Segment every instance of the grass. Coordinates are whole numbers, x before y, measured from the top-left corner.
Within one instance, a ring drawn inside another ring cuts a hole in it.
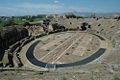
[[[13,20],[15,24],[19,25],[23,25],[25,22],[29,22],[31,24],[40,24],[44,18],[36,18],[31,21],[32,20],[26,19],[20,19],[14,18]],[[0,22],[0,29],[4,28],[3,27],[3,24],[5,23]]]
[[[114,77],[113,80],[120,80],[120,78],[116,77]]]

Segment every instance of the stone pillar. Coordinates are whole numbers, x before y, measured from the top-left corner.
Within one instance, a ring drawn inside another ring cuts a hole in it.
[[[8,54],[9,66],[11,67],[15,66],[13,64],[13,55],[10,51],[10,49],[8,49]]]
[[[19,65],[19,61],[16,54],[18,53],[16,52],[14,52],[13,57],[13,63],[14,67],[19,67],[18,63]]]
[[[9,64],[8,56],[8,52],[10,51],[6,50],[5,51],[2,61],[3,63],[3,67],[4,67],[8,64]]]

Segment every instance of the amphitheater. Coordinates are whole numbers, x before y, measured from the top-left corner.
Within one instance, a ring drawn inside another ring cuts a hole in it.
[[[13,59],[14,67],[18,66],[18,63],[22,63],[24,65],[18,69],[20,69],[24,70],[43,71],[51,71],[55,73],[49,73],[51,74],[53,78],[48,79],[50,78],[46,72],[46,76],[48,76],[45,80],[54,80],[52,79],[57,77],[56,76],[59,78],[62,76],[58,75],[57,76],[58,71],[63,76],[62,74],[66,74],[68,79],[73,76],[73,73],[79,80],[79,77],[83,79],[84,80],[89,79],[91,75],[96,74],[101,74],[99,75],[101,79],[102,80],[112,80],[112,77],[116,75],[119,76],[120,66],[120,53],[119,55],[120,47],[120,20],[115,19],[111,18],[106,19],[104,18],[96,19],[90,18],[78,19],[74,18],[70,19],[62,18],[56,18],[51,20],[48,31],[52,31],[51,27],[51,23],[52,24],[56,22],[61,25],[66,26],[64,27],[68,30],[55,32],[44,34],[42,37],[41,33],[43,33],[43,28],[42,30],[40,26],[39,29],[32,31],[33,35],[35,35],[34,39],[30,37],[31,41],[27,41],[29,42],[23,46],[19,53],[18,52],[20,61],[15,57],[17,55],[14,55]],[[91,25],[91,29],[87,29],[83,31],[80,29],[83,22],[89,23],[87,24]],[[86,78],[85,75],[89,75]],[[94,78],[97,79],[97,78],[98,77]],[[57,79],[60,80],[62,80],[61,79]],[[76,80],[78,79],[73,79]]]
[[[110,49],[108,48],[110,44],[106,41],[108,40],[101,39],[98,37],[92,34],[90,34],[86,32],[75,31],[73,32],[69,31],[71,32],[67,31],[69,32],[63,32],[57,33],[42,37],[38,39],[37,39],[30,43],[30,45],[26,45],[27,48],[23,48],[23,50],[21,54],[20,54],[23,59],[21,60],[26,59],[22,62],[27,66],[34,66],[35,69],[39,69],[37,67],[51,68],[62,67],[70,67],[74,65],[75,66],[84,64],[88,63],[101,55],[106,51],[110,51]]]
[[[109,35],[110,33],[111,32],[112,34],[111,28],[111,27],[116,26],[119,25],[119,21],[117,21],[113,19],[101,19],[97,21],[98,20],[92,19],[86,19],[82,20],[72,19],[61,19],[57,19],[52,21],[53,24],[54,22],[54,21],[58,21],[58,23],[63,25],[65,26],[69,26],[68,28],[74,29],[81,25],[82,22],[86,22],[90,24],[91,25],[93,30],[89,31],[90,30],[86,31],[69,31],[59,32],[38,38],[33,41],[30,43],[24,46],[20,54],[21,59],[25,67],[28,67],[32,69],[39,70],[59,70],[64,69],[69,70],[74,67],[79,68],[81,68],[81,66],[85,66],[86,65],[88,66],[92,64],[94,65],[100,63],[100,64],[103,63],[107,64],[107,61],[105,61],[105,58],[110,56],[112,54],[110,54],[113,50],[115,46],[115,42],[111,35]],[[71,22],[72,24],[69,23]],[[101,24],[100,26],[98,25]],[[108,26],[112,26],[110,27]],[[114,35],[113,37],[115,37]],[[112,23],[113,22],[115,23]]]

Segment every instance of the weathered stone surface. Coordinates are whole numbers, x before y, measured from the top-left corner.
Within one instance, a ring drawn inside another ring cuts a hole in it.
[[[26,28],[22,27],[6,27],[8,28],[3,28],[5,29],[1,30],[0,35],[0,62],[2,60],[4,55],[4,51],[10,47],[10,46],[14,44],[18,41],[28,36],[28,30]],[[17,49],[16,48],[17,46],[13,46],[11,50]],[[13,58],[9,57],[7,58],[10,58],[9,62],[10,60],[11,62],[10,63],[12,64],[12,60],[11,60]]]
[[[14,27],[8,27],[3,30],[1,32],[0,37],[1,35],[0,40],[0,45],[1,47],[6,49],[11,45],[18,41],[19,40],[20,40],[28,36],[28,32],[27,29],[20,27],[22,28]]]

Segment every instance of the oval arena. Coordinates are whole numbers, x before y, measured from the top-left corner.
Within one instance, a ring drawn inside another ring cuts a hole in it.
[[[29,44],[25,46],[24,47],[21,52],[23,52],[20,55],[22,59],[21,59],[25,66],[32,68],[41,69],[41,68],[46,69],[55,69],[60,68],[71,67],[80,65],[84,65],[94,61],[95,60],[105,53],[107,50],[108,44],[106,39],[98,35],[89,33],[85,31],[65,31],[67,32],[62,32],[56,33],[41,37],[33,41]]]

